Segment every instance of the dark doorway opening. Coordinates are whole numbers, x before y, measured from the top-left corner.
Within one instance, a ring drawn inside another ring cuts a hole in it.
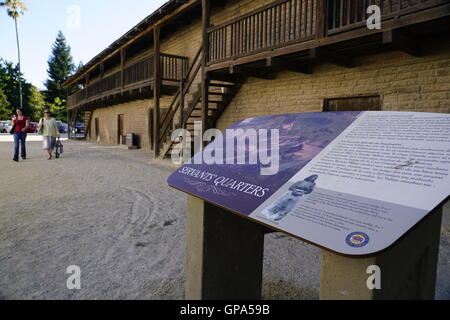
[[[95,136],[97,141],[101,140],[100,139],[100,131],[99,118],[95,118]]]
[[[117,138],[118,144],[124,144],[125,140],[124,142],[124,116],[125,115],[121,114],[119,115],[118,116],[118,140]]]

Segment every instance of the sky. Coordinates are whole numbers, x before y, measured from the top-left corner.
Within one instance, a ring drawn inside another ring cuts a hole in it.
[[[44,89],[44,82],[47,78],[47,62],[51,52],[51,48],[60,29],[63,33],[72,50],[71,52],[76,66],[81,61],[85,64],[91,59],[166,2],[166,0],[136,0],[128,2],[113,0],[23,0],[29,9],[18,21],[21,52],[22,69],[25,79],[40,89]],[[0,8],[0,58],[17,63],[18,59],[15,35],[14,21],[7,14],[5,8]]]

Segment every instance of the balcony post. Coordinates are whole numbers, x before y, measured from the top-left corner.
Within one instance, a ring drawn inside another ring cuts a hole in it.
[[[125,56],[125,50],[126,49],[122,48],[120,50],[121,69],[121,87],[122,91],[124,87],[124,74]]]
[[[321,39],[325,37],[326,36],[327,24],[327,0],[317,0],[317,4],[316,29],[316,39]]]
[[[100,79],[103,79],[104,75],[104,63],[103,61],[100,65]]]
[[[159,156],[160,146],[160,89],[161,85],[160,54],[160,27],[158,26],[154,28],[154,44],[153,67],[153,89],[154,111],[154,121],[153,125],[154,141],[154,150],[155,158]]]
[[[202,0],[202,55],[201,86],[201,110],[202,128],[203,132],[200,133],[203,134],[208,128],[208,114],[209,94],[208,96],[209,88],[209,83],[208,76],[206,71],[207,63],[208,63],[209,43],[208,29],[210,25],[210,0]]]
[[[184,120],[184,80],[183,77],[180,81],[180,118],[180,128],[183,128]]]
[[[85,86],[85,98],[87,101],[88,97],[88,93],[89,77],[89,73],[86,73]]]

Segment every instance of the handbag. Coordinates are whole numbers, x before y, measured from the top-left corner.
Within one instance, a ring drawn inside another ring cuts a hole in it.
[[[9,133],[12,135],[14,134],[15,124],[13,124]]]
[[[56,142],[55,148],[55,152],[56,158],[59,158],[60,156],[64,151],[63,150],[63,145],[60,140],[59,137]]]
[[[44,126],[44,120],[42,117],[40,121],[41,125],[40,128],[38,130],[38,134],[41,135],[43,134]]]

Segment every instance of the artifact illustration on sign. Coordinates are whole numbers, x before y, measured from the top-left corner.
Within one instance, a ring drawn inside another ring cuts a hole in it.
[[[282,196],[267,208],[262,211],[262,215],[271,220],[276,222],[281,220],[289,214],[298,204],[298,203],[303,195],[312,193],[316,184],[315,185],[315,181],[318,177],[317,175],[313,175],[309,177],[292,185],[289,189],[289,191]]]
[[[260,174],[261,164],[223,164],[187,163],[169,177],[168,182],[171,186],[258,222],[337,252],[349,255],[368,255],[386,249],[450,195],[450,114],[399,112],[367,112],[344,112],[287,114],[248,119],[236,123],[228,129],[255,129],[279,129],[279,142],[276,150],[279,154],[279,169],[277,173],[265,176]],[[248,139],[245,149],[249,159],[260,145],[270,146],[274,144]],[[225,130],[222,139],[217,139],[204,148],[202,152],[212,152],[224,147],[227,135]]]

